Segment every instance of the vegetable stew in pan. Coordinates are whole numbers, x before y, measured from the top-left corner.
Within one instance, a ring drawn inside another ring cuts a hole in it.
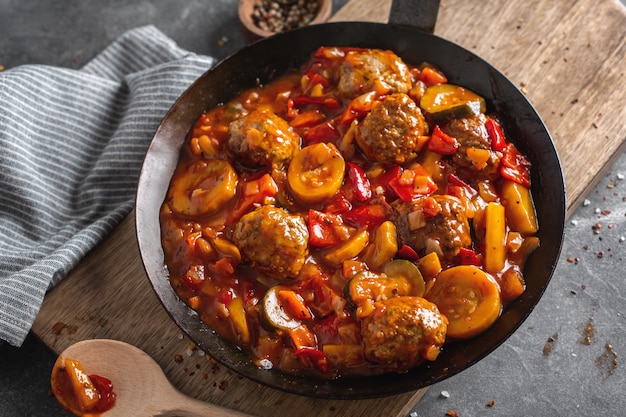
[[[523,268],[526,258],[539,245],[537,220],[530,190],[530,162],[508,139],[497,114],[488,113],[483,98],[466,88],[448,83],[446,75],[427,63],[417,66],[407,64],[391,50],[320,46],[303,69],[247,91],[201,115],[189,134],[160,212],[163,249],[172,287],[209,327],[246,352],[259,367],[328,378],[406,371],[426,361],[434,361],[447,343],[478,336],[497,320],[505,306],[525,291]]]

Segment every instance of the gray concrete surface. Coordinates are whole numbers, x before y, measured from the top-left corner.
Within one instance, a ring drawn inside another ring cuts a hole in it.
[[[540,303],[519,330],[490,356],[457,376],[432,386],[412,412],[412,416],[445,416],[448,410],[455,410],[460,417],[479,416],[622,416],[626,407],[626,370],[622,362],[626,349],[626,275],[624,265],[626,254],[626,155],[620,155],[617,161],[601,179],[584,204],[578,208],[567,224],[562,255],[551,283]],[[246,42],[236,22],[236,0],[192,0],[184,2],[173,0],[102,0],[97,3],[74,0],[0,0],[0,64],[7,68],[29,63],[39,63],[75,68],[80,67],[125,30],[145,24],[153,24],[185,48],[200,53],[222,58],[242,47]],[[55,356],[31,335],[21,349],[0,345],[0,416],[66,416],[49,392],[49,375]],[[346,1],[335,1],[336,8]],[[612,362],[616,354],[617,366]]]

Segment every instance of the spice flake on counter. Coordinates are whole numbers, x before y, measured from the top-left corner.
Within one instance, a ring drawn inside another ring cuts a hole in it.
[[[595,343],[595,329],[594,322],[592,317],[590,317],[585,325],[581,330],[582,336],[580,343],[587,346]]]
[[[599,371],[604,374],[604,380],[613,375],[618,366],[617,354],[615,350],[611,344],[606,343],[604,352],[596,358],[595,364]]]
[[[543,348],[543,356],[549,356],[552,352],[555,346],[559,336],[558,332],[553,334],[553,335],[549,337]]]

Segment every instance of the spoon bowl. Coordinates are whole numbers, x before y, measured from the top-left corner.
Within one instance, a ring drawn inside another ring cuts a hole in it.
[[[107,378],[112,381],[116,395],[115,405],[103,414],[109,417],[143,416],[166,415],[186,417],[243,417],[249,415],[185,396],[175,389],[167,379],[159,365],[147,354],[134,346],[120,341],[105,339],[94,339],[79,342],[70,346],[60,354],[53,367],[51,379],[53,387],[66,358],[79,360],[88,374],[96,374]],[[67,409],[77,415],[85,415],[79,410]],[[57,397],[65,408],[69,407],[65,400]]]

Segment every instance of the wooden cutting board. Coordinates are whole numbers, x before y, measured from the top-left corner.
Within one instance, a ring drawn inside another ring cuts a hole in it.
[[[550,0],[443,0],[435,33],[473,51],[506,74],[528,97],[542,116],[555,141],[563,166],[568,195],[568,212],[571,213],[622,150],[626,137],[626,10],[617,0],[554,1]],[[259,416],[291,416],[296,409],[299,416],[368,416],[405,416],[424,394],[424,390],[376,400],[345,401],[312,399],[284,393],[257,384],[233,374],[193,348],[170,319],[155,295],[143,270],[135,237],[133,212],[103,243],[91,253],[62,282],[47,295],[33,329],[36,335],[58,353],[76,341],[91,338],[113,338],[134,344],[154,357],[177,388],[188,395]],[[352,0],[334,16],[334,20],[386,21],[390,7],[390,0]]]

